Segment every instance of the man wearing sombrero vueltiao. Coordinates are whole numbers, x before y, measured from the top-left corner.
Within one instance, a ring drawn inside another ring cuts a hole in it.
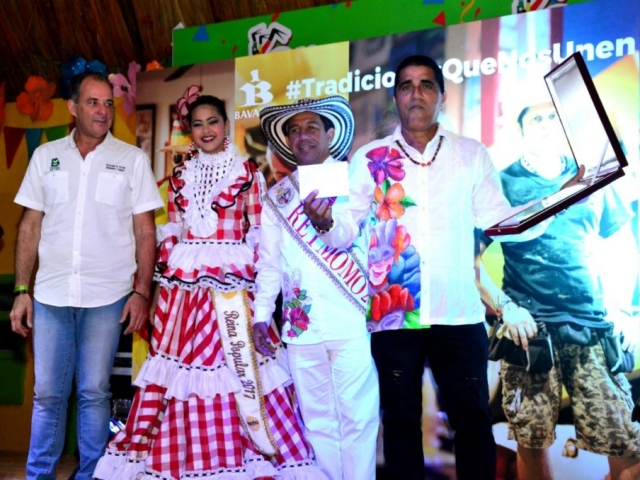
[[[306,427],[306,436],[314,448],[319,465],[331,480],[370,480],[375,478],[375,458],[379,416],[379,396],[376,370],[371,354],[364,316],[367,299],[367,286],[364,252],[355,248],[337,249],[325,245],[322,239],[328,230],[316,229],[304,214],[298,186],[298,175],[296,171],[272,187],[264,199],[262,231],[257,266],[257,294],[255,300],[254,338],[257,350],[268,353],[271,348],[266,332],[274,311],[275,300],[281,289],[283,294],[283,313],[282,340],[288,343],[289,364]],[[261,111],[261,127],[272,146],[288,162],[298,166],[315,165],[343,160],[352,146],[354,121],[350,106],[343,97],[334,96],[318,100],[307,100],[291,105],[268,107]],[[337,210],[346,206],[348,198],[339,196],[332,207]]]

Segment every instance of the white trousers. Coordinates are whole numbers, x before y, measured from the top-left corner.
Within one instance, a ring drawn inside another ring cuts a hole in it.
[[[289,364],[306,430],[306,436],[314,449],[319,466],[330,480],[373,480],[376,475],[376,446],[379,423],[379,392],[376,368],[371,355],[369,335],[353,339],[330,341],[312,345],[288,345]]]

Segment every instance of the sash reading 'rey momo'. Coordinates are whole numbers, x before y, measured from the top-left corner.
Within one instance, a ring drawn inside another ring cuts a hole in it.
[[[364,252],[356,248],[343,249],[330,247],[324,243],[303,211],[303,205],[300,200],[294,177],[291,175],[282,179],[268,191],[264,198],[264,202],[279,218],[286,231],[296,242],[305,254],[330,278],[332,282],[345,297],[364,314],[366,311],[368,299],[368,290],[364,256]]]
[[[278,447],[268,427],[258,363],[253,345],[252,328],[250,309],[246,291],[239,291],[224,293],[210,289],[215,307],[222,345],[227,365],[236,375],[242,386],[241,391],[234,394],[238,414],[246,432],[253,444],[260,453],[267,456],[272,456],[278,453]]]

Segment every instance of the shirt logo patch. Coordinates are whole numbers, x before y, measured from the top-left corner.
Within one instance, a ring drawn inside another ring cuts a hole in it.
[[[59,170],[60,170],[60,162],[58,158],[51,158],[50,171]]]
[[[122,165],[106,164],[106,169],[116,171],[123,172],[126,170],[126,166]]]

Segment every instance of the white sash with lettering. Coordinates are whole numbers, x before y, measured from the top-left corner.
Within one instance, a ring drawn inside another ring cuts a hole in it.
[[[228,366],[238,378],[242,386],[242,390],[234,394],[238,414],[247,434],[255,447],[263,455],[272,456],[278,453],[278,447],[268,427],[261,382],[255,350],[253,344],[251,314],[246,291],[239,291],[224,293],[210,289],[215,308],[223,349]]]
[[[268,191],[264,198],[264,204],[269,206],[279,219],[285,230],[296,242],[305,254],[312,259],[322,272],[329,277],[332,282],[343,295],[364,314],[366,310],[368,301],[368,294],[366,262],[364,250],[358,248],[340,249],[327,246],[322,240],[303,211],[303,207],[298,194],[299,190],[294,177],[291,175],[282,179]]]

